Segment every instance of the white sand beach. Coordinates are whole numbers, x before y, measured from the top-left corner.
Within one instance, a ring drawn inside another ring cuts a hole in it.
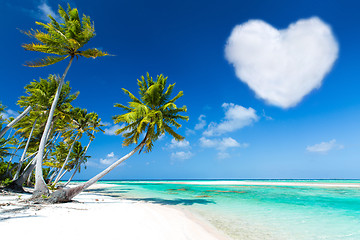
[[[156,204],[134,201],[124,200],[96,194],[84,192],[74,198],[74,202],[50,205],[35,205],[29,206],[24,203],[19,202],[18,199],[25,199],[31,196],[27,194],[11,195],[0,195],[0,227],[2,239],[12,238],[17,239],[41,239],[50,238],[54,240],[61,239],[84,239],[88,240],[95,239],[113,240],[117,239],[136,240],[144,239],[151,240],[217,240],[229,239],[210,225],[199,218],[191,214],[175,208]],[[95,188],[102,187],[100,183],[95,186]],[[38,230],[40,235],[34,235]]]

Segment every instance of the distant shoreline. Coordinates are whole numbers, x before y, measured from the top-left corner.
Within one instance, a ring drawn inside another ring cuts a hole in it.
[[[280,180],[271,179],[273,180],[267,179],[269,180],[105,180],[99,181],[99,184],[102,183],[106,184],[108,182],[123,182],[146,183],[155,183],[162,184],[160,183],[173,184],[178,184],[201,185],[233,185],[256,186],[294,186],[326,187],[341,187],[360,188],[360,180],[350,179],[323,179],[319,180],[311,179],[293,180],[295,179],[287,180],[282,179]],[[357,182],[326,182],[328,181],[359,181]]]

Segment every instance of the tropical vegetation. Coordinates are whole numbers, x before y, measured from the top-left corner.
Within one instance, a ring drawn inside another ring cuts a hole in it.
[[[67,187],[76,174],[86,167],[88,149],[95,138],[95,134],[102,130],[101,118],[94,112],[88,112],[86,108],[74,105],[74,100],[78,98],[80,92],[73,92],[69,82],[65,82],[65,78],[75,57],[95,58],[109,54],[95,48],[83,49],[90,39],[95,36],[94,25],[86,14],[80,19],[78,10],[69,6],[66,11],[60,5],[58,12],[61,19],[59,22],[49,15],[50,23],[35,22],[43,29],[39,30],[22,31],[28,36],[34,39],[34,42],[22,45],[25,50],[43,53],[48,55],[38,60],[27,62],[25,66],[34,67],[44,67],[65,60],[70,59],[62,76],[51,74],[46,78],[40,78],[32,81],[24,87],[25,91],[24,96],[20,96],[17,104],[22,110],[16,118],[5,117],[5,107],[0,102],[0,183],[13,191],[24,191],[23,186],[34,187],[32,200],[47,200],[51,202],[66,202],[102,178],[117,166],[137,152],[150,152],[153,148],[156,141],[166,133],[170,134],[175,140],[180,141],[185,138],[175,131],[181,126],[179,120],[187,121],[189,117],[181,115],[188,110],[186,106],[178,107],[175,102],[184,95],[182,91],[173,96],[174,84],[167,84],[167,78],[161,74],[154,79],[148,74],[137,80],[139,91],[139,98],[126,89],[121,89],[130,99],[127,105],[114,104],[124,112],[113,117],[115,124],[122,123],[122,127],[115,132],[124,137],[123,146],[135,145],[132,151],[86,182],[73,187]],[[71,176],[66,183],[60,181],[64,175],[71,172]]]

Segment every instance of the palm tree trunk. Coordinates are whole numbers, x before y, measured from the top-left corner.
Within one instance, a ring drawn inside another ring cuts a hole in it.
[[[5,127],[0,132],[0,138],[3,137],[8,130],[19,121],[25,116],[29,113],[32,108],[31,106],[28,106],[22,113],[11,122]]]
[[[80,160],[75,170],[72,175],[66,183],[65,183],[64,187],[66,187],[71,181],[75,175],[78,170],[79,172],[79,170],[81,166],[82,161],[81,160],[83,159],[80,159]],[[83,156],[86,156],[87,151],[90,145],[93,140],[93,138],[90,138],[88,145],[87,145],[85,150]],[[93,135],[95,131],[93,129],[92,135]]]
[[[16,180],[11,182],[11,183],[8,187],[9,189],[20,192],[24,192],[24,190],[22,186],[34,169],[36,165],[35,160],[34,162],[34,158],[27,166],[24,170],[24,171]]]
[[[44,151],[46,142],[47,142],[47,137],[49,133],[50,127],[56,107],[61,91],[64,80],[71,65],[74,58],[73,56],[72,56],[64,73],[61,79],[60,80],[58,88],[53,102],[50,111],[40,143],[39,147],[39,151],[36,157],[35,183],[35,188],[33,194],[33,198],[37,198],[42,196],[40,195],[49,195],[49,191],[43,178],[42,166],[43,160]]]
[[[98,181],[99,180],[112,170],[130,157],[135,153],[141,149],[145,144],[145,138],[136,148],[126,155],[115,162],[103,171],[92,178],[86,182],[82,184],[72,188],[67,188],[65,189],[63,188],[56,191],[50,195],[49,201],[53,203],[62,202],[67,202],[87,188]]]
[[[78,165],[77,165],[75,170],[71,176],[68,180],[64,185],[63,187],[66,187],[71,181],[75,175],[76,173],[79,169],[81,165],[81,162],[79,162]]]
[[[23,161],[24,163],[25,156],[30,142],[31,136],[32,138],[33,131],[35,127],[37,120],[37,119],[35,120],[30,133],[25,147],[20,160],[19,159],[18,167],[17,171],[13,179],[13,180],[17,179],[20,173],[21,168]]]
[[[70,158],[70,155],[72,151],[74,145],[79,136],[79,135],[78,133],[74,139],[73,143],[72,143],[66,158],[62,166],[62,168],[61,168],[57,178],[55,179],[54,184],[55,186],[59,180],[60,180],[63,175],[61,175],[66,165]]]
[[[50,185],[53,179],[57,174],[59,171],[58,167],[57,169],[55,169],[51,176],[49,180],[49,183]]]
[[[27,181],[26,186],[30,186],[31,180],[33,173],[33,171],[31,171],[27,179]]]
[[[67,170],[66,170],[60,175],[62,176],[60,176],[58,181],[62,179],[61,178],[69,171]],[[55,185],[57,183],[54,183],[54,187]],[[59,175],[58,174],[58,176],[59,176]]]

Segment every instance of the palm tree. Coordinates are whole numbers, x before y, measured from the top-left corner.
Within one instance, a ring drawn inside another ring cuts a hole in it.
[[[44,166],[52,167],[55,168],[52,176],[50,178],[49,183],[50,185],[53,178],[57,174],[58,174],[66,158],[69,148],[67,144],[63,142],[61,142],[56,145],[54,152],[53,151],[49,160],[44,162]]]
[[[91,114],[90,112],[90,119],[91,117],[90,123],[92,131],[92,133],[88,134],[89,137],[89,141],[87,145],[83,150],[83,157],[76,161],[75,166],[76,164],[76,168],[72,175],[69,179],[65,184],[64,187],[68,185],[76,173],[77,172],[79,172],[80,174],[81,165],[86,163],[87,162],[87,158],[86,154],[89,148],[91,143],[95,138],[94,133],[100,131],[104,132],[105,131],[100,128],[105,125],[101,124],[101,120],[96,113],[92,112]],[[79,152],[80,150],[76,151]]]
[[[51,75],[46,79],[40,78],[39,82],[35,80],[25,86],[26,94],[25,96],[21,96],[18,105],[22,106],[31,106],[33,110],[31,111],[29,115],[25,117],[13,127],[18,130],[14,133],[29,139],[24,149],[23,154],[19,162],[20,165],[24,160],[32,135],[33,130],[35,136],[38,136],[45,127],[46,120],[59,84],[55,75]],[[52,121],[52,127],[53,133],[59,126],[61,121],[70,120],[69,113],[72,107],[71,102],[76,99],[79,93],[71,94],[71,88],[68,82],[63,85],[55,111],[53,120]],[[37,145],[40,140],[40,138],[36,141],[31,141],[32,146]],[[17,179],[19,173],[18,171],[14,178]]]
[[[8,151],[10,151],[11,147],[8,146],[10,140],[4,138],[0,138],[0,160],[3,161],[4,161],[5,158],[11,155],[12,154]]]
[[[84,50],[80,50],[91,38],[95,36],[95,31],[94,26],[91,22],[90,17],[83,15],[81,21],[77,9],[73,7],[73,10],[68,3],[68,8],[66,12],[60,5],[58,12],[63,22],[59,23],[50,15],[51,22],[47,24],[39,22],[36,22],[37,25],[42,26],[45,32],[38,30],[23,32],[30,37],[36,38],[37,43],[23,44],[24,49],[26,50],[52,54],[39,60],[25,63],[28,67],[41,67],[51,65],[70,57],[69,62],[60,80],[58,88],[48,118],[45,129],[40,142],[39,151],[36,157],[35,189],[33,196],[34,198],[50,194],[43,178],[42,169],[42,163],[44,150],[48,134],[55,109],[64,80],[71,65],[74,57],[82,56],[88,58],[94,58],[109,55],[105,52],[103,52],[95,48]]]
[[[124,140],[122,145],[127,146],[131,144],[138,144],[132,151],[115,162],[103,171],[86,182],[73,188],[62,189],[58,190],[51,194],[50,199],[51,202],[64,202],[69,201],[75,196],[99,180],[113,169],[135,153],[140,152],[145,148],[145,152],[150,152],[155,141],[163,134],[168,133],[180,142],[184,137],[173,131],[172,126],[178,128],[182,126],[176,120],[188,120],[188,117],[179,114],[187,111],[186,106],[178,108],[174,102],[182,96],[184,92],[180,91],[172,100],[170,97],[175,84],[171,84],[166,88],[167,77],[160,74],[155,82],[147,73],[147,78],[142,76],[138,83],[141,99],[136,98],[132,93],[125,89],[122,90],[132,99],[127,107],[121,104],[114,105],[123,109],[126,113],[114,117],[114,123],[125,123],[125,125],[115,133],[119,134],[123,133]],[[145,135],[139,144],[139,137]]]
[[[81,138],[83,134],[83,133],[87,132],[91,130],[91,122],[92,115],[87,113],[87,110],[85,109],[78,108],[74,108],[71,112],[73,124],[75,127],[75,137],[69,142],[72,142],[68,154],[58,175],[54,182],[54,186],[60,180],[62,176],[62,172],[64,169],[69,160],[72,149],[77,140]]]
[[[67,186],[71,181],[77,172],[80,172],[81,166],[87,162],[87,159],[91,156],[87,156],[86,153],[87,148],[82,146],[80,142],[77,141],[74,146],[73,149],[71,157],[73,160],[73,161],[69,163],[71,169],[75,169],[75,170],[69,179],[65,184],[64,186]]]

